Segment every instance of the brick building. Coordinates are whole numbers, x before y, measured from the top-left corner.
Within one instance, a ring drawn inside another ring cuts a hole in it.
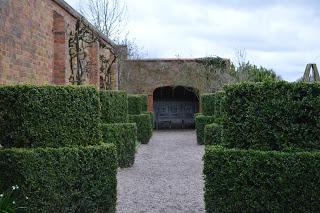
[[[85,84],[92,84],[98,86],[107,81],[111,89],[118,89],[118,75],[114,64],[110,67],[108,76],[101,74],[103,69],[107,69],[108,62],[113,61],[113,50],[115,46],[113,42],[97,31],[75,10],[62,0],[0,0],[0,84],[28,83],[37,84],[49,83],[50,84],[68,84],[76,79],[79,67],[81,68],[81,80]],[[77,23],[90,29],[89,35],[95,38],[90,43],[74,38],[77,31]],[[78,44],[83,50],[76,53],[71,48]]]

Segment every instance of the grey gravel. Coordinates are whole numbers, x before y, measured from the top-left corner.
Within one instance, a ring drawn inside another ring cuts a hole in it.
[[[121,213],[148,212],[204,212],[203,189],[203,182],[202,171],[203,167],[202,158],[205,147],[197,145],[195,131],[193,130],[182,130],[180,131],[155,131],[151,141],[146,145],[141,145],[136,155],[135,163],[133,167],[124,169],[119,169],[118,174],[118,193],[117,212]]]

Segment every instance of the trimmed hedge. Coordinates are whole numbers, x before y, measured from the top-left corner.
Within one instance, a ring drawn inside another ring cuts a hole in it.
[[[101,111],[101,117],[102,123],[126,123],[128,120],[128,101],[126,92],[122,91],[100,91]]]
[[[308,153],[279,152],[269,151],[265,152],[249,150],[235,150],[212,146],[205,147],[204,164],[205,186],[205,196],[206,212],[237,212],[241,210],[243,212],[318,212],[320,208],[320,152]]]
[[[95,146],[71,148],[47,148],[25,149],[8,149],[0,150],[0,191],[4,191],[9,187],[15,185],[19,186],[18,198],[16,200],[19,205],[27,208],[29,212],[111,212],[115,212],[116,202],[116,193],[117,182],[116,178],[117,168],[117,162],[116,149],[114,145],[103,145],[101,146]]]
[[[151,118],[150,114],[142,114],[138,115],[129,115],[129,122],[136,123],[137,127],[137,131],[138,139],[141,144],[147,144],[151,138],[153,129],[151,125]]]
[[[214,116],[215,110],[215,104],[216,106],[215,99],[215,94],[213,93],[204,93],[206,94],[201,94],[201,99],[202,109],[202,113],[207,116]]]
[[[142,112],[142,114],[146,114],[150,115],[151,121],[151,125],[154,130],[155,126],[154,115],[154,112],[150,112],[144,111],[146,112]]]
[[[197,114],[195,118],[195,124],[197,136],[197,143],[201,145],[205,144],[204,143],[204,136],[205,126],[208,124],[214,123],[215,121],[215,120],[213,116],[205,116],[202,114]]]
[[[82,86],[41,86],[19,85],[13,86],[0,86],[0,144],[5,147],[55,147],[79,145],[92,145],[100,143],[101,139],[101,135],[99,127],[100,119],[100,108],[99,93],[94,87]]]
[[[129,167],[133,165],[134,164],[136,147],[137,135],[137,127],[135,123],[123,123],[119,124],[102,124],[101,126],[103,138],[104,143],[112,143],[116,145],[117,149],[118,163],[120,167]]]
[[[143,110],[142,101],[142,96],[140,95],[128,95],[128,113],[131,115],[137,115],[141,114]]]
[[[144,94],[141,95],[142,107],[142,111],[148,111],[148,96]]]
[[[225,86],[226,98],[225,102],[226,106],[226,118],[224,124],[224,137],[227,147],[234,147],[248,149],[273,150],[301,149],[306,150],[320,150],[320,130],[319,126],[320,120],[320,84],[277,82],[265,82],[263,83],[247,83]]]
[[[130,115],[138,115],[142,113],[147,111],[148,109],[148,96],[143,94],[137,94],[133,95],[128,95],[128,111]]]
[[[201,96],[202,110],[204,115],[207,116],[214,116],[217,122],[221,123],[224,115],[224,107],[225,92],[223,91],[217,91],[219,92],[203,94]]]
[[[212,123],[205,126],[204,137],[204,143],[205,145],[222,144],[222,126],[216,123]]]

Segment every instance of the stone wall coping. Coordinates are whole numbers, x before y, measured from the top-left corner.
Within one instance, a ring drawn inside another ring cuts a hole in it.
[[[67,12],[71,15],[77,19],[81,19],[79,18],[83,17],[80,13],[73,8],[67,3],[63,0],[51,0],[57,4]],[[112,40],[107,37],[93,26],[88,20],[84,18],[85,21],[88,26],[97,33],[100,38],[113,47],[117,45],[112,41]]]
[[[137,62],[141,61],[142,62],[197,62],[195,61],[200,60],[204,58],[143,58],[141,59],[128,59],[124,61],[129,62]],[[222,60],[228,61],[231,59],[224,59]]]

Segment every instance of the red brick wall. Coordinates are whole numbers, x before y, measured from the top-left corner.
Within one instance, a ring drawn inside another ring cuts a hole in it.
[[[68,36],[75,27],[76,19],[74,15],[56,3],[56,0],[0,0],[0,84],[26,83],[41,84],[45,83],[62,84],[69,83],[71,71],[69,62],[68,41]],[[99,53],[99,46],[95,44],[95,47],[89,49],[89,58],[93,60],[95,66],[88,76],[86,83],[94,84],[99,88],[99,58],[97,54]]]
[[[65,84],[66,82],[65,75],[66,77],[66,63],[65,59],[67,58],[65,49],[67,48],[66,40],[65,23],[64,17],[54,11],[53,18],[53,23],[54,45],[54,52],[53,67],[52,82],[55,84]]]

